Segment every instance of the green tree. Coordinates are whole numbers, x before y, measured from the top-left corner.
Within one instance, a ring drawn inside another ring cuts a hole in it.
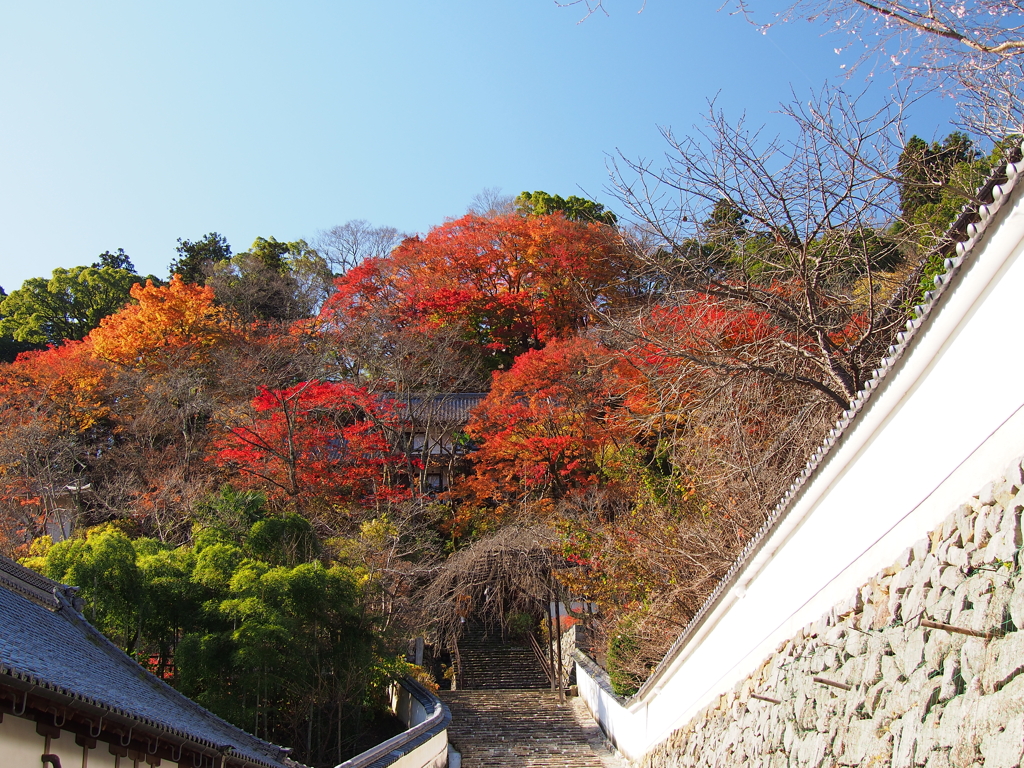
[[[58,268],[53,271],[51,278],[31,278],[25,281],[21,288],[13,292],[0,303],[0,312],[4,316],[0,324],[0,335],[8,335],[18,341],[39,344],[57,344],[65,340],[80,340],[98,325],[103,318],[121,309],[130,299],[131,285],[143,282],[143,278],[127,269],[110,266],[92,267],[79,266],[70,269]]]
[[[7,363],[13,362],[19,353],[36,349],[40,349],[43,345],[14,340],[12,333],[2,333],[0,336],[0,362]],[[8,294],[4,289],[0,286],[0,306]],[[0,323],[3,319],[3,315],[0,313]]]
[[[558,195],[551,195],[543,191],[523,191],[515,200],[516,210],[522,215],[536,216],[562,212],[570,221],[593,222],[615,226],[617,219],[614,213],[605,210],[604,205],[574,195],[564,199]]]
[[[197,241],[193,242],[179,238],[177,248],[178,257],[169,264],[169,274],[179,274],[185,283],[204,284],[213,266],[231,258],[231,248],[225,237],[215,232],[210,232]]]
[[[118,248],[116,253],[112,253],[108,250],[98,256],[99,261],[95,262],[91,265],[94,268],[110,267],[116,269],[123,269],[136,274],[136,269],[128,256],[122,248]]]
[[[912,219],[923,206],[939,204],[949,193],[949,187],[957,167],[977,161],[979,154],[968,137],[960,132],[952,132],[942,143],[936,142],[928,143],[916,135],[908,141],[897,163],[898,182],[901,210],[904,217]]]
[[[934,287],[934,277],[944,272],[943,255],[934,251],[961,212],[965,202],[972,199],[976,191],[1010,152],[1019,151],[1020,136],[1011,137],[997,143],[988,155],[982,157],[966,134],[953,132],[942,142],[928,143],[916,136],[910,139],[898,161],[900,202],[903,216],[891,230],[906,241],[914,264],[924,260],[918,292],[910,300],[911,304],[921,301],[924,293]]]
[[[130,539],[123,533],[110,526],[103,526],[92,530],[83,538],[76,538],[61,542],[44,552],[43,559],[27,563],[56,581],[81,587],[85,602],[84,615],[100,630],[129,654],[137,649],[141,635],[140,609],[144,601],[143,582],[136,563],[137,553]]]
[[[257,237],[248,251],[217,263],[208,272],[207,284],[213,288],[219,303],[232,309],[246,321],[288,321],[310,316],[329,295],[332,277],[325,261],[304,240],[282,242],[272,238]]]
[[[225,488],[202,504],[190,544],[176,546],[145,538],[132,539],[111,525],[90,529],[85,535],[52,545],[48,537],[37,540],[24,564],[60,581],[81,587],[85,616],[142,664],[222,717],[266,739],[297,746],[297,757],[308,765],[335,765],[366,746],[358,742],[362,721],[383,707],[385,684],[400,668],[383,646],[378,615],[370,611],[365,591],[369,576],[362,566],[323,562],[324,551],[309,522],[297,514],[274,515],[267,512],[264,496]]]

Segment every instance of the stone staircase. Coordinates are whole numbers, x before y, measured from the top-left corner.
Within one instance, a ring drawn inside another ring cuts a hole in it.
[[[625,765],[607,749],[603,735],[580,699],[569,699],[560,704],[530,646],[487,638],[481,630],[470,633],[459,642],[459,656],[461,660],[461,689],[439,693],[451,710],[453,718],[448,728],[449,743],[462,754],[462,768],[620,768]]]
[[[506,643],[475,633],[460,640],[459,647],[461,666],[460,687],[465,690],[527,689],[542,689],[550,687],[549,681],[530,647],[510,642]]]
[[[452,720],[448,729],[449,742],[462,756],[462,768],[619,768],[626,765],[606,748],[600,731],[579,699],[571,699],[560,706],[555,692],[541,690],[489,690],[442,691],[440,695],[452,711]]]

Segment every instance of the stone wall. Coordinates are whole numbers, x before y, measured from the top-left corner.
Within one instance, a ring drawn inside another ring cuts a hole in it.
[[[778,647],[753,674],[646,755],[640,763],[644,768],[687,766],[929,766],[982,766],[996,768],[1020,766],[1024,749],[1024,630],[1024,593],[1021,589],[1021,513],[1024,506],[1024,476],[1017,462],[1005,474],[952,513],[938,529],[906,550],[896,563],[881,572],[849,599]],[[974,635],[922,625],[922,621],[968,630]]]

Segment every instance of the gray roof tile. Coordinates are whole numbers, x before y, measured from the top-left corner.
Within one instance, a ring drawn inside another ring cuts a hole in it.
[[[114,645],[76,611],[69,599],[74,589],[53,582],[5,558],[0,558],[0,680],[6,675],[67,696],[134,721],[142,728],[172,734],[180,738],[217,748],[232,747],[232,754],[251,762],[276,768],[286,766],[287,751],[263,741],[222,720],[175,690],[144,669]]]

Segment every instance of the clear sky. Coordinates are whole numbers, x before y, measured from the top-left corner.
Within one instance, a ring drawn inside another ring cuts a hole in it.
[[[238,253],[259,236],[293,240],[357,217],[418,233],[464,212],[472,197],[486,187],[590,195],[615,208],[606,190],[608,154],[655,158],[665,151],[657,126],[686,132],[717,93],[719,105],[754,122],[770,121],[777,103],[841,75],[836,39],[823,38],[819,27],[803,22],[772,29],[767,35],[713,3],[675,0],[640,0],[607,0],[611,16],[596,15],[580,25],[581,8],[559,8],[550,0],[297,0],[293,2],[182,0],[172,3],[52,1],[4,3],[0,10],[0,284],[10,292],[30,276],[48,276],[53,267],[89,264],[103,251],[124,248],[141,272],[166,276],[178,237],[195,240],[211,230],[223,233]],[[933,101],[917,106],[911,128],[928,138],[948,133],[949,104]],[[765,16],[783,7],[774,0],[753,0]],[[843,86],[858,91],[865,86],[862,77]],[[884,98],[885,88],[875,86],[871,97]]]

